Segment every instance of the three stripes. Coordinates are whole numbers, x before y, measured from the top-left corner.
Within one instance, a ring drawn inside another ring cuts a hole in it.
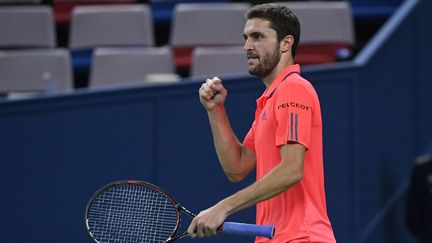
[[[287,141],[293,141],[298,142],[298,115],[299,114],[290,112],[290,132],[287,139],[289,140]]]

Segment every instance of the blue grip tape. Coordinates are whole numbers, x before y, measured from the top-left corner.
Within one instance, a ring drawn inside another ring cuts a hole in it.
[[[270,225],[260,225],[250,224],[231,222],[225,222],[223,225],[222,233],[233,234],[245,235],[254,236],[261,236],[266,237],[272,239],[274,236],[275,230],[274,226]]]

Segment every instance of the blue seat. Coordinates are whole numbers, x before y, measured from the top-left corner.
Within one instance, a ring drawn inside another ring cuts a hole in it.
[[[182,3],[212,3],[210,2],[216,3],[231,2],[228,0],[150,0],[150,4],[152,9],[153,15],[153,19],[156,25],[157,24],[171,24],[174,13],[174,9],[177,4]]]
[[[347,0],[352,5],[353,11],[353,15],[355,19],[361,19],[382,18],[387,18],[391,16],[391,15],[404,0]]]

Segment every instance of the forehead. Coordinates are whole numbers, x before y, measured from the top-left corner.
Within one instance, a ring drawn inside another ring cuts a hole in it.
[[[274,30],[270,28],[270,21],[258,18],[254,18],[252,19],[248,19],[245,24],[244,30],[244,34],[247,35],[254,32],[268,33],[275,32]]]

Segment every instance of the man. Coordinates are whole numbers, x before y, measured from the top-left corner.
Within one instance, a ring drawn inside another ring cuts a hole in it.
[[[207,111],[213,135],[215,148],[221,165],[229,180],[235,182],[241,180],[255,168],[257,178],[256,182],[219,202],[212,207],[201,212],[192,221],[188,229],[190,237],[204,237],[216,234],[218,228],[228,216],[242,209],[256,204],[256,223],[263,225],[275,225],[276,233],[274,240],[258,237],[255,242],[320,242],[324,243],[335,242],[333,231],[326,210],[322,154],[322,127],[319,100],[311,84],[300,76],[300,66],[293,63],[300,35],[300,25],[298,19],[288,8],[272,4],[256,5],[248,11],[244,31],[245,44],[244,49],[247,55],[249,72],[260,77],[267,88],[263,94],[257,101],[257,108],[252,126],[242,143],[237,139],[230,126],[224,105],[227,94],[221,80],[216,77],[206,80],[199,90],[200,101]]]
[[[411,172],[410,182],[407,195],[406,212],[406,223],[409,229],[413,234],[419,243],[423,243],[432,242],[432,142],[431,142],[422,156],[417,157],[415,160],[415,165]]]

